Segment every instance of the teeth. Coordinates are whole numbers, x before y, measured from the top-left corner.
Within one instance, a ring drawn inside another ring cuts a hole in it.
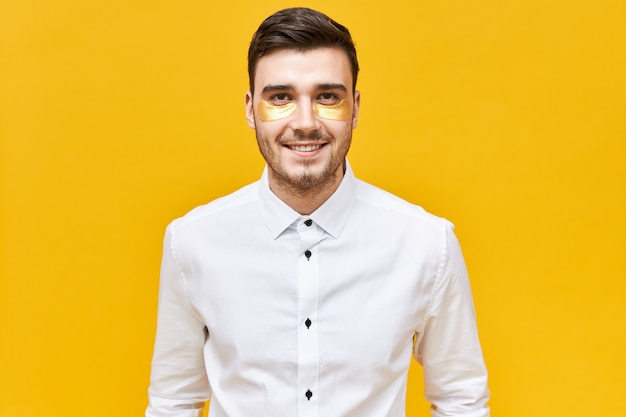
[[[321,145],[308,145],[304,146],[300,145],[297,145],[293,146],[289,146],[289,148],[296,151],[305,152],[310,152],[318,149],[321,148]]]

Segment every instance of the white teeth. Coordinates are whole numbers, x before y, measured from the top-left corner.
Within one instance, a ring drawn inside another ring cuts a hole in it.
[[[300,145],[297,145],[293,146],[289,146],[289,148],[296,151],[305,152],[310,152],[318,149],[321,148],[321,145],[308,145],[304,146]]]

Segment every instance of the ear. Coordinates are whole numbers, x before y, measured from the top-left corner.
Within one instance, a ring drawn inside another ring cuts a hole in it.
[[[360,105],[360,91],[355,91],[354,98],[354,102],[352,120],[352,129],[353,129],[357,128]]]
[[[245,103],[246,113],[246,117],[249,127],[253,129],[256,127],[255,122],[252,95],[250,91],[248,91],[245,96],[244,105]]]

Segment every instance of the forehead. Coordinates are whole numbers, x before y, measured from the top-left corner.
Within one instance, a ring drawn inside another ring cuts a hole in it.
[[[262,91],[266,86],[287,85],[299,90],[311,89],[318,85],[331,84],[343,84],[349,92],[352,87],[352,75],[349,60],[346,53],[338,48],[329,48],[325,47],[302,51],[295,49],[286,49],[275,51],[260,58],[257,64],[255,75],[255,91]]]

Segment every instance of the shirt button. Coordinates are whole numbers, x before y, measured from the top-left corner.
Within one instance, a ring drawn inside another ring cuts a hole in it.
[[[309,390],[307,390],[305,394],[305,395],[309,401],[310,401],[310,400],[313,395],[313,393]]]
[[[308,327],[309,329],[312,323],[310,319],[308,317],[305,322],[305,324],[308,330]]]
[[[307,259],[308,260],[309,260],[312,254],[310,250],[306,250],[305,253],[304,253]]]
[[[304,224],[308,227],[310,227],[312,224],[313,223],[311,219],[306,219],[308,220],[304,221]]]

